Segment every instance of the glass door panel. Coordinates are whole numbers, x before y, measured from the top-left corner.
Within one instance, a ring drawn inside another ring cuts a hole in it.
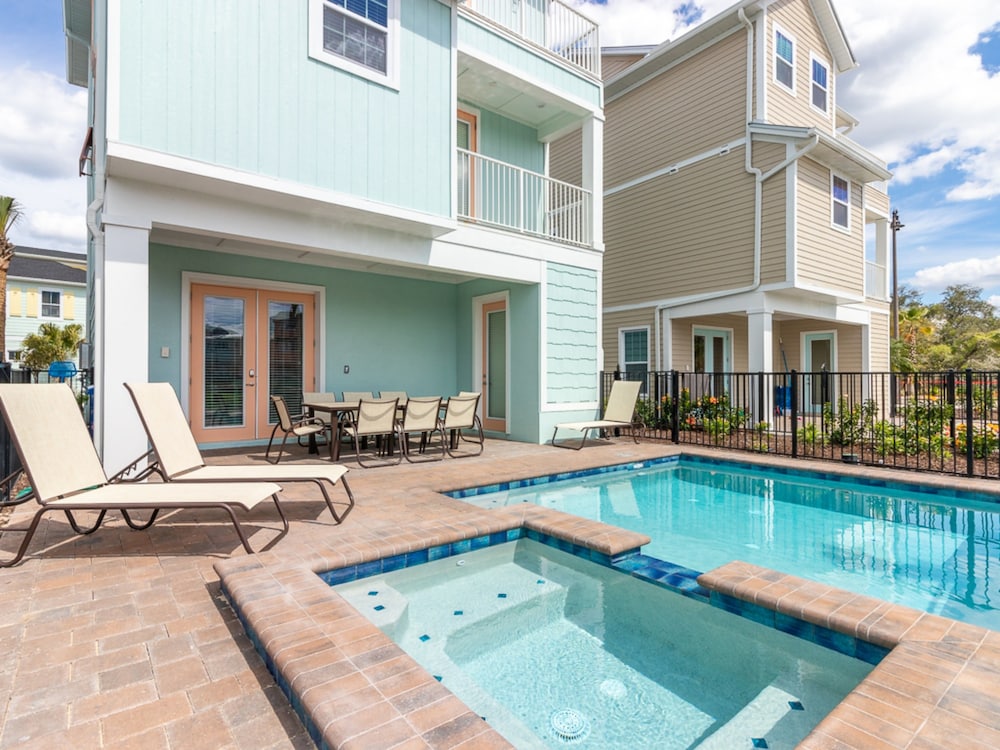
[[[805,351],[806,355],[805,369],[807,381],[806,388],[806,410],[819,413],[825,403],[832,403],[833,383],[833,333],[825,334],[807,334]]]
[[[267,362],[262,364],[266,369],[266,386],[261,387],[259,411],[267,416],[263,426],[269,432],[278,419],[270,400],[270,395],[280,395],[286,400],[291,414],[302,414],[302,401],[303,391],[315,391],[314,342],[314,297],[307,295],[261,290],[261,332],[266,335],[266,341],[261,341],[261,350],[267,352]]]
[[[484,305],[482,309],[483,353],[482,371],[483,378],[482,416],[485,429],[506,433],[507,398],[507,337],[506,302],[500,301]]]

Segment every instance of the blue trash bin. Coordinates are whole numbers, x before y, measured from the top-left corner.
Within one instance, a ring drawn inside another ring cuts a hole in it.
[[[777,415],[782,415],[791,408],[791,390],[789,386],[779,386],[775,388],[775,411]]]

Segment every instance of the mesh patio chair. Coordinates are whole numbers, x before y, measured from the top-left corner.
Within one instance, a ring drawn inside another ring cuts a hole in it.
[[[398,430],[400,434],[403,456],[408,462],[415,462],[436,461],[444,458],[446,449],[446,438],[441,426],[440,419],[441,397],[415,397],[408,399]],[[411,456],[409,436],[415,433],[420,433],[420,440],[418,448],[418,454],[423,455],[429,443],[430,437],[435,433],[440,434],[441,451],[440,456],[432,455],[426,458],[416,459]]]
[[[329,429],[329,425],[319,418],[302,415],[291,417],[285,398],[279,395],[271,395],[270,399],[275,408],[278,420],[273,429],[265,453],[265,460],[275,464],[279,463],[287,442],[289,435],[294,435],[297,441],[301,438],[324,433]],[[271,449],[276,435],[280,429],[283,434],[281,444],[273,461],[270,457]]]
[[[454,458],[469,457],[479,455],[483,452],[485,440],[482,424],[477,412],[480,396],[478,392],[463,392],[456,396],[450,397],[444,405],[445,412],[439,423],[444,434],[448,436],[446,443],[446,449],[449,455]],[[462,442],[468,442],[479,446],[475,453],[463,453],[458,450]],[[473,436],[468,435],[472,432]]]
[[[341,436],[349,439],[353,445],[359,465],[368,468],[378,466],[399,464],[402,459],[402,447],[399,454],[392,457],[379,460],[379,456],[390,456],[393,452],[393,440],[398,435],[396,413],[399,402],[395,399],[361,399],[356,413],[342,420],[339,427]],[[363,448],[362,443],[366,438],[374,438],[372,450],[375,460],[363,458],[362,453]]]

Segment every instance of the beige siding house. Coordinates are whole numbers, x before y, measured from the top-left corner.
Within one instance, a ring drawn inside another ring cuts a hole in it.
[[[618,48],[605,52],[605,253],[603,279],[604,368],[632,372],[648,370],[781,372],[787,370],[883,371],[888,369],[890,208],[885,183],[891,176],[884,162],[847,137],[857,121],[837,106],[836,76],[858,65],[829,0],[745,0],[675,40],[656,47]],[[559,163],[562,143],[552,147],[553,164]]]

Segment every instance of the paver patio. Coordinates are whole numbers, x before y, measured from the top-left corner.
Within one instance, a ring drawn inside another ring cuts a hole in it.
[[[676,452],[672,445],[621,440],[574,451],[490,440],[482,457],[350,472],[358,505],[341,526],[335,525],[321,499],[312,497],[310,488],[290,485],[284,496],[292,529],[263,555],[246,557],[230,524],[219,512],[185,510],[169,513],[150,530],[136,533],[116,518],[90,537],[73,535],[65,518],[53,514],[44,520],[23,564],[0,573],[0,748],[80,748],[306,748],[314,745],[245,633],[222,593],[214,564],[227,559],[229,568],[275,566],[272,571],[293,571],[322,555],[361,555],[391,539],[395,545],[497,522],[491,513],[443,496],[436,491],[594,466],[634,461]],[[886,732],[886,719],[871,707],[892,704],[891,686],[877,686],[833,714],[809,747],[947,747],[952,740],[963,748],[1000,747],[1000,689],[1000,635],[930,617],[920,619],[922,640],[894,653],[889,667],[911,683],[928,683],[925,713],[903,710],[887,720],[898,732]],[[399,725],[346,747],[502,747],[485,725],[469,729],[465,744],[434,730],[463,710],[446,697],[435,696],[434,709],[421,714],[425,726]],[[714,579],[732,595],[755,600],[775,575],[750,566],[725,566]],[[273,508],[259,507],[245,526],[256,549],[274,539],[280,526]],[[338,716],[355,716],[359,727],[369,726],[379,701],[361,706],[346,688],[341,703],[326,705]],[[260,461],[261,452],[212,455],[212,462]],[[421,689],[415,675],[388,669],[398,691],[413,677],[413,690]],[[8,523],[22,526],[34,507],[17,507]],[[7,553],[20,542],[20,534],[2,533],[0,547]],[[913,623],[907,623],[879,637],[903,638]],[[973,483],[969,487],[998,491],[992,483]],[[954,478],[922,479],[955,486]],[[791,592],[798,583],[783,579],[780,584]],[[748,461],[748,455],[710,453]],[[317,461],[297,452],[296,462]]]

